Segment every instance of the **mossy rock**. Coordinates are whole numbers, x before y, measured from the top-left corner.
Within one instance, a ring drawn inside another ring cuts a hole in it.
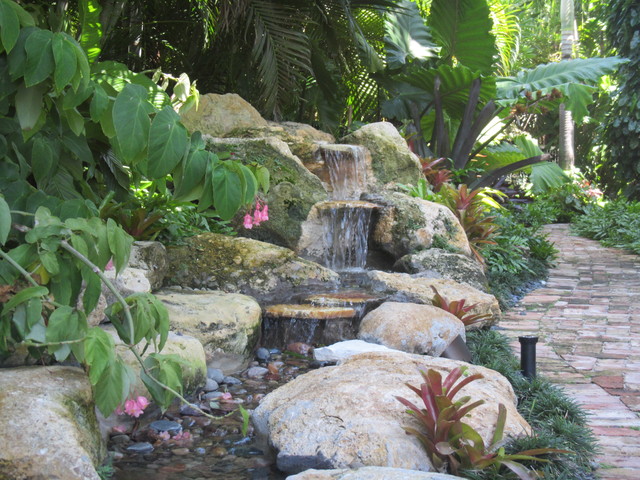
[[[421,167],[418,157],[409,150],[406,142],[392,124],[387,122],[379,122],[366,125],[341,139],[340,142],[346,144],[361,145],[367,148],[371,157],[371,162],[374,178],[369,179],[370,187],[380,186],[393,182],[416,185],[422,176]]]
[[[185,239],[185,245],[168,247],[169,274],[165,282],[166,286],[177,285],[198,289],[202,288],[249,295],[259,300],[272,298],[274,295],[299,288],[323,285],[336,282],[339,278],[336,273],[313,262],[297,257],[292,250],[252,239],[239,237],[232,237],[211,233],[205,233]]]
[[[208,149],[215,153],[233,152],[234,157],[246,163],[263,165],[269,170],[271,187],[266,197],[269,208],[269,220],[250,230],[241,228],[242,235],[272,243],[292,249],[296,247],[301,234],[301,225],[314,204],[327,199],[327,193],[319,178],[308,171],[297,156],[293,155],[288,145],[278,138],[271,137],[247,139],[243,138],[216,138],[205,136]],[[241,213],[236,219],[236,225],[241,226]]]
[[[471,252],[465,232],[457,219],[449,209],[443,205],[409,196],[399,192],[385,191],[380,194],[363,196],[363,198],[381,206],[373,234],[373,242],[377,247],[398,259],[406,255],[430,248],[437,248],[444,249],[451,253],[456,253],[470,256]]]

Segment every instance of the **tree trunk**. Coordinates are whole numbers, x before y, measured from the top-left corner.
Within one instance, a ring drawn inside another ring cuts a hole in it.
[[[574,126],[572,118],[571,111],[566,109],[563,103],[560,107],[559,165],[565,170],[573,169],[575,163]],[[560,10],[561,18],[561,43],[560,47],[562,56],[562,60],[569,60],[573,58],[573,52],[574,46],[577,42],[577,35],[575,25],[574,4],[574,0],[561,0]]]

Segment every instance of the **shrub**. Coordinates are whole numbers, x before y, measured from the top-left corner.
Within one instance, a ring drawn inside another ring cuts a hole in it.
[[[602,207],[593,206],[586,211],[585,215],[575,219],[573,226],[574,232],[592,239],[600,240],[602,245],[628,249],[640,255],[640,203],[636,202],[630,203],[625,200],[621,199],[610,203]]]

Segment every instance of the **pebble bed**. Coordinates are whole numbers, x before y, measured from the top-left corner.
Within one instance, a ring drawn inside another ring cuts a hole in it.
[[[201,414],[191,406],[175,404],[163,414],[158,408],[149,407],[142,417],[127,424],[126,431],[121,433],[116,430],[111,433],[108,445],[115,480],[148,480],[215,479],[236,480],[283,479],[287,476],[276,469],[274,462],[258,443],[249,424],[246,436],[242,434],[243,420],[238,408],[239,404],[250,413],[266,394],[311,369],[322,367],[324,363],[314,361],[309,357],[310,345],[298,344],[289,345],[287,351],[261,348],[256,351],[256,358],[246,370],[234,376],[226,376],[218,369],[208,369],[207,385],[189,400],[203,410],[219,419],[213,420]]]

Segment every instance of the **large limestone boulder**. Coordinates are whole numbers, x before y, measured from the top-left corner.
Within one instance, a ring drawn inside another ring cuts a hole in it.
[[[327,367],[304,374],[267,395],[253,413],[252,418],[257,433],[265,437],[277,454],[277,467],[286,473],[298,473],[307,469],[358,468],[364,466],[381,466],[425,471],[434,470],[419,440],[403,431],[404,426],[420,428],[416,420],[406,413],[406,409],[395,397],[402,396],[416,403],[421,401],[405,384],[418,386],[423,382],[419,370],[434,369],[445,375],[457,366],[467,365],[469,374],[481,373],[484,377],[464,387],[459,395],[470,396],[472,401],[485,400],[485,404],[473,410],[465,421],[479,432],[486,442],[490,442],[498,415],[498,404],[503,403],[507,410],[506,436],[517,436],[531,433],[530,427],[516,410],[516,397],[510,384],[503,376],[492,370],[451,360],[396,352],[356,354],[337,366]]]
[[[163,302],[169,313],[171,329],[182,334],[191,336],[200,340],[208,357],[220,352],[249,356],[260,336],[261,318],[261,309],[258,303],[251,297],[240,294],[229,294],[219,291],[163,290],[155,293],[157,298]]]
[[[206,356],[202,345],[196,338],[170,331],[164,347],[160,353],[168,355],[177,355],[181,361],[180,365],[182,372],[183,385],[186,393],[193,392],[199,387],[205,384],[207,376]],[[134,354],[128,349],[124,348],[124,342],[120,339],[114,326],[110,324],[101,326],[113,338],[118,352],[124,361],[134,372],[133,382],[131,386],[131,396],[143,395],[150,397],[148,390],[140,378],[141,367]],[[142,358],[157,352],[153,345],[149,345]],[[143,341],[136,348],[138,353],[142,354]]]
[[[432,286],[449,302],[464,299],[467,306],[475,304],[474,308],[469,312],[472,314],[491,314],[492,317],[472,325],[470,328],[479,328],[497,323],[501,311],[497,300],[493,295],[485,293],[468,285],[458,283],[452,280],[428,278],[401,273],[391,273],[374,270],[369,272],[368,276],[371,282],[371,286],[374,291],[388,295],[388,300],[395,301],[431,304],[435,296]]]
[[[392,351],[393,350],[381,344],[367,342],[362,340],[354,339],[339,342],[323,347],[313,349],[313,359],[319,362],[331,362],[336,363],[352,356],[363,353]]]
[[[185,239],[185,245],[168,247],[169,274],[165,282],[168,285],[178,285],[194,288],[204,288],[236,293],[244,293],[260,300],[269,299],[280,291],[336,282],[339,278],[336,273],[317,264],[297,257],[291,250],[248,238],[232,237],[210,233],[206,233]]]
[[[106,447],[101,437],[95,413],[91,385],[85,373],[79,368],[59,366],[42,367],[24,367],[12,369],[0,369],[0,436],[3,440],[0,450],[0,478],[16,480],[35,479],[100,480],[94,466],[100,464],[106,455]]]
[[[359,145],[366,147],[371,157],[370,163],[374,174],[369,180],[371,187],[383,185],[392,182],[416,185],[422,174],[421,167],[418,157],[409,150],[406,142],[392,124],[387,122],[380,122],[366,125],[341,139],[340,143]]]
[[[197,110],[191,109],[181,117],[181,121],[190,132],[197,131],[217,137],[223,137],[238,129],[264,126],[268,125],[267,121],[263,118],[256,109],[238,95],[229,93],[222,95],[210,93],[201,96]]]
[[[124,298],[137,293],[149,293],[153,290],[147,274],[147,270],[131,267],[125,267],[117,276],[115,269],[108,270],[104,272],[105,276],[114,286]],[[103,283],[102,286],[102,294],[105,296],[107,305],[110,305],[118,300],[113,292]]]
[[[386,302],[368,313],[361,321],[358,338],[367,342],[377,343],[396,350],[412,353],[435,356],[440,356],[443,352],[456,337],[460,336],[465,339],[465,326],[457,317],[439,308],[429,305],[408,303]]]
[[[383,467],[364,467],[356,469],[343,469],[321,470],[310,469],[295,475],[288,476],[286,480],[453,480],[461,478],[456,476],[433,472],[425,472],[412,470]]]
[[[167,266],[166,249],[162,243],[154,241],[136,241],[132,246],[128,266],[131,268],[142,270],[149,283],[152,290],[160,288],[162,284],[167,271]]]
[[[431,248],[427,250],[422,250],[402,257],[393,265],[394,270],[411,274],[418,274],[423,277],[448,279],[469,285],[479,290],[486,292],[488,291],[488,282],[484,271],[484,267],[475,259],[461,254],[448,252],[438,248]]]
[[[301,225],[306,219],[312,206],[316,203],[327,199],[327,193],[319,178],[307,170],[298,157],[294,156],[286,143],[274,137],[249,139],[205,137],[208,150],[215,152],[233,152],[234,157],[249,163],[258,163],[267,167],[270,173],[271,187],[266,197],[269,208],[269,220],[250,230],[241,228],[240,233],[245,236],[265,241],[293,249],[297,246],[301,233]]]
[[[469,256],[471,251],[466,235],[459,221],[448,208],[443,205],[414,197],[398,192],[386,192],[379,194],[367,195],[363,198],[381,206],[373,234],[373,242],[381,249],[392,255],[397,259],[424,249],[435,248],[442,248]]]

